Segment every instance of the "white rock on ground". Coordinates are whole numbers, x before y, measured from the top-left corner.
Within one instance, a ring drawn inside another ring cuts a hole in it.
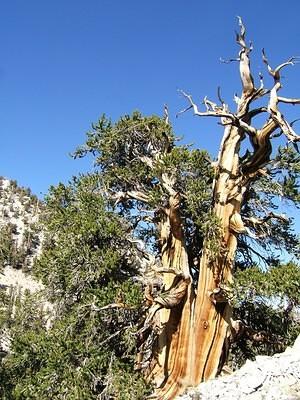
[[[257,356],[255,361],[247,361],[243,367],[234,373],[225,377],[221,377],[201,384],[195,389],[189,390],[187,394],[178,397],[177,400],[218,400],[216,399],[228,400],[300,400],[300,335],[292,348],[287,348],[285,352],[277,354],[273,356]]]
[[[10,266],[6,266],[0,276],[0,286],[9,288],[8,287],[12,286],[20,288],[21,291],[28,290],[31,292],[35,292],[39,290],[43,289],[43,285],[39,282],[33,279],[30,275],[26,274],[20,269],[15,269]]]

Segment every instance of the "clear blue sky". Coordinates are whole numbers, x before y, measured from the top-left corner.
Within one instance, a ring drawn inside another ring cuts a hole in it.
[[[84,142],[86,130],[103,112],[115,119],[138,108],[145,114],[161,114],[164,102],[168,104],[176,133],[185,136],[184,140],[208,149],[212,154],[216,154],[222,131],[215,121],[200,119],[186,114],[175,120],[175,114],[186,105],[176,91],[179,87],[191,93],[200,101],[206,94],[215,100],[216,86],[221,85],[224,98],[229,102],[240,86],[236,64],[225,65],[219,62],[219,57],[230,58],[238,54],[233,31],[237,28],[236,15],[241,15],[247,27],[248,38],[254,41],[253,67],[255,71],[264,70],[260,56],[260,49],[265,46],[271,63],[276,64],[290,56],[300,54],[300,2],[296,0],[281,2],[267,0],[237,1],[126,0],[2,0],[0,7],[0,122],[1,136],[0,174],[18,181],[21,185],[31,187],[34,193],[41,195],[47,192],[49,185],[68,180],[71,176],[90,168],[89,161],[74,161],[67,155]],[[285,95],[300,96],[300,65],[285,71]],[[300,108],[294,107],[292,117],[300,116]]]

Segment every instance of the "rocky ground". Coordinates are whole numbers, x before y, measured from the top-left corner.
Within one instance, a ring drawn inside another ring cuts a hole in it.
[[[285,352],[277,354],[271,357],[267,356],[257,356],[255,361],[247,361],[243,367],[232,374],[200,384],[198,388],[187,392],[189,393],[179,397],[178,400],[218,400],[216,399],[228,400],[300,400],[300,335],[292,347],[287,348]]]

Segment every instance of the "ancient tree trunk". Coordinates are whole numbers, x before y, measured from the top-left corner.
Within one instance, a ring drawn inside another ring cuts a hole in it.
[[[162,387],[157,393],[160,399],[171,399],[188,386],[193,386],[204,380],[216,375],[219,365],[231,312],[230,306],[224,297],[216,295],[221,286],[231,281],[231,275],[234,255],[236,248],[236,241],[235,234],[231,229],[230,219],[235,213],[239,213],[242,197],[236,190],[235,182],[237,174],[240,137],[238,129],[229,126],[225,132],[225,137],[220,154],[219,165],[223,166],[217,174],[214,185],[214,195],[217,200],[214,207],[215,214],[220,220],[223,234],[220,240],[220,254],[216,255],[211,254],[208,248],[204,247],[200,265],[200,271],[196,298],[192,292],[191,284],[183,305],[182,316],[178,328],[180,343],[172,339],[172,369],[168,371],[168,375]]]
[[[215,215],[219,218],[222,229],[222,236],[220,242],[220,250],[218,255],[211,254],[207,248],[204,249],[200,264],[200,271],[194,312],[195,316],[194,327],[195,331],[194,352],[196,367],[193,372],[192,383],[196,384],[215,376],[218,370],[222,351],[231,315],[231,308],[226,298],[214,296],[218,291],[232,281],[232,271],[236,247],[236,234],[230,220],[240,213],[242,194],[237,188],[237,180],[238,176],[240,135],[238,129],[230,126],[225,133],[225,139],[221,150],[214,192],[215,203],[214,208]]]
[[[189,359],[188,352],[188,337],[191,331],[191,308],[194,298],[194,293],[192,287],[181,217],[179,212],[180,198],[178,194],[169,198],[169,205],[165,210],[159,227],[161,252],[162,256],[162,266],[161,270],[163,294],[160,295],[153,299],[154,303],[152,307],[154,311],[155,324],[158,328],[158,334],[154,349],[154,356],[148,372],[150,377],[154,379],[157,389],[157,395],[160,396],[160,391],[165,385],[167,381],[177,382],[181,377],[182,361]]]

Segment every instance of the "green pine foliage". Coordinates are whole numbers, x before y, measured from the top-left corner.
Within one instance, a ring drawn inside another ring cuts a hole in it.
[[[180,194],[182,214],[185,219],[185,225],[188,251],[191,262],[194,258],[199,256],[199,250],[202,246],[204,236],[209,230],[211,242],[213,248],[218,229],[218,222],[211,212],[212,198],[211,186],[214,173],[209,155],[206,151],[191,148],[191,146],[179,145],[171,125],[166,124],[165,120],[157,116],[143,116],[137,111],[130,115],[126,115],[114,124],[103,115],[87,135],[86,143],[75,151],[74,158],[83,157],[88,154],[92,155],[98,175],[99,183],[112,207],[136,227],[134,235],[148,242],[148,245],[156,246],[156,222],[163,208],[167,206],[170,194],[164,181],[166,176],[171,183],[173,190]],[[139,200],[127,196],[131,191],[141,193],[144,197]],[[155,216],[149,223],[149,214]],[[140,223],[136,225],[137,215]]]

